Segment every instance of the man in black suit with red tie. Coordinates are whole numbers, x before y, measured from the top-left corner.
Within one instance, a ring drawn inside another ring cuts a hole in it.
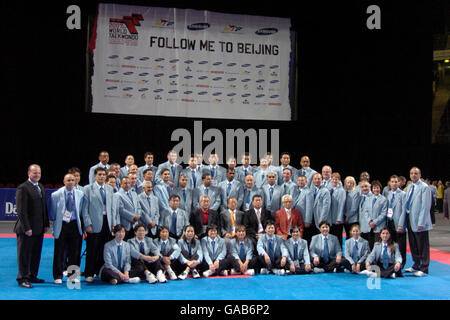
[[[42,283],[45,281],[37,278],[41,255],[43,239],[44,233],[48,231],[49,227],[49,222],[46,205],[44,186],[39,183],[41,176],[41,169],[39,165],[34,164],[29,166],[28,171],[28,180],[18,187],[16,193],[16,204],[18,219],[15,224],[14,231],[17,235],[17,246],[18,274],[17,279],[19,286],[26,288],[32,288],[32,283]]]
[[[263,207],[263,199],[261,195],[257,194],[253,196],[252,202],[253,208],[252,208],[244,213],[243,224],[246,228],[247,237],[252,240],[255,248],[258,240],[259,236],[264,233],[265,227],[267,221],[272,220],[271,213],[264,208]]]

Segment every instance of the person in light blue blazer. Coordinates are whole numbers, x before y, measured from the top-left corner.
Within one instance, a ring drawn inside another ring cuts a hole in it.
[[[299,175],[300,176],[305,176],[307,180],[307,187],[309,188],[312,184],[312,176],[318,172],[311,168],[310,167],[310,160],[308,156],[302,156],[300,162],[301,168],[297,170],[297,176],[293,178],[297,179]]]
[[[200,203],[199,203],[201,196],[206,195],[210,198],[210,209],[215,211],[219,211],[222,200],[220,190],[216,187],[212,185],[212,178],[209,173],[205,173],[202,177],[202,183],[199,187],[194,190],[193,199],[194,209],[200,209]]]
[[[331,181],[332,169],[330,166],[326,165],[322,167],[322,179],[321,186],[324,187],[328,188],[329,190],[332,188]]]
[[[121,179],[125,176],[129,176],[130,172],[129,171],[131,166],[135,164],[134,156],[132,155],[127,155],[125,159],[125,164],[120,170],[119,179]],[[137,170],[137,165],[136,168]],[[137,175],[137,172],[136,173]]]
[[[306,240],[300,238],[300,229],[296,226],[291,226],[290,233],[292,237],[284,241],[284,245],[288,253],[286,268],[288,274],[309,274],[312,270],[311,263],[309,253],[308,244]]]
[[[115,203],[115,211],[116,221],[120,221],[120,222],[125,228],[127,232],[125,239],[125,241],[129,239],[134,237],[134,232],[133,228],[135,223],[140,219],[142,212],[139,199],[137,194],[131,190],[131,182],[129,177],[125,176],[121,178],[121,188],[118,192],[114,194],[113,198]]]
[[[176,162],[178,157],[177,151],[171,150],[167,153],[167,157],[168,161],[161,164],[158,167],[155,177],[157,184],[159,184],[162,182],[162,178],[161,174],[163,169],[169,169],[169,174],[170,174],[168,183],[166,184],[169,184],[171,188],[178,186],[179,175],[183,169],[181,165],[180,165]]]
[[[142,214],[140,220],[148,229],[148,236],[154,239],[157,237],[157,229],[159,225],[160,216],[158,200],[153,193],[153,189],[152,182],[146,181],[143,186],[144,192],[139,195],[138,198],[140,205]]]
[[[344,208],[344,218],[345,220],[344,225],[345,233],[350,236],[350,229],[353,224],[359,224],[359,206],[361,199],[361,193],[355,189],[356,185],[356,180],[351,176],[347,176],[344,180],[344,189],[346,193],[346,198]]]
[[[170,210],[163,209],[160,213],[160,218],[159,225],[167,227],[170,233],[170,237],[176,240],[180,238],[183,233],[184,228],[189,224],[189,217],[187,213],[183,210],[179,208],[180,201],[180,197],[173,193],[170,197],[169,204]]]
[[[380,233],[378,241],[375,243],[374,247],[369,255],[366,260],[366,270],[372,270],[371,265],[373,264],[378,266],[380,270],[380,276],[383,278],[391,278],[402,277],[401,266],[402,260],[400,252],[397,244],[393,242],[389,232],[388,228],[383,228]]]
[[[171,192],[171,195],[178,195],[180,198],[180,204],[179,208],[185,211],[188,216],[190,217],[191,213],[193,210],[193,190],[188,187],[188,178],[187,174],[181,173],[179,180],[178,187],[174,187]]]
[[[331,203],[331,199],[330,192],[328,188],[322,184],[322,174],[316,173],[313,177],[313,183],[310,189],[313,194],[314,199],[313,206],[313,220],[312,224],[313,230],[311,230],[311,234],[314,235],[319,233],[319,223],[323,221],[328,221],[329,214]]]
[[[96,168],[94,175],[96,181],[84,188],[84,197],[82,213],[85,230],[87,234],[86,243],[86,257],[85,278],[87,282],[92,282],[94,274],[98,274],[99,270],[103,264],[103,254],[104,244],[112,239],[111,233],[114,227],[117,223],[113,198],[113,190],[111,186],[105,184],[106,174],[106,170],[102,168]]]
[[[277,170],[273,170],[269,169],[268,159],[264,157],[260,161],[260,165],[253,174],[253,175],[255,179],[255,184],[258,188],[262,188],[266,183],[267,185],[267,174],[270,173],[274,173],[276,178],[275,179],[275,185],[278,180],[278,174]]]
[[[406,214],[405,207],[406,199],[405,201],[406,193],[399,188],[399,180],[397,175],[391,175],[389,182],[389,190],[386,195],[388,202],[387,222],[387,226],[391,234],[391,236],[394,242],[398,243],[399,247],[402,257],[402,269],[406,262],[406,220],[405,222]]]
[[[275,215],[277,211],[281,209],[281,199],[283,194],[283,190],[280,186],[276,185],[276,174],[273,172],[267,172],[267,183],[263,185],[262,189],[264,193],[265,206],[266,210],[270,211],[273,219],[275,219]]]
[[[99,163],[98,163],[90,168],[88,177],[89,179],[89,184],[91,184],[95,182],[95,178],[94,177],[95,173],[94,173],[96,168],[99,167],[103,168],[107,171],[110,167],[109,163],[108,165],[109,159],[109,153],[106,151],[101,151],[99,154]]]
[[[372,195],[366,199],[365,203],[360,215],[360,225],[363,238],[369,241],[369,246],[372,250],[375,241],[378,237],[380,230],[386,226],[387,205],[387,201],[385,197],[381,195],[381,191],[382,187],[380,182],[376,180],[372,182]],[[361,186],[361,192],[362,190],[362,184]]]
[[[345,252],[344,254],[345,260],[343,263],[347,271],[352,273],[359,274],[361,273],[364,274],[365,266],[365,261],[370,253],[369,242],[360,236],[361,232],[358,224],[354,224],[351,228],[349,234],[345,243]]]
[[[292,181],[293,172],[291,168],[284,168],[281,174],[282,179],[281,180],[278,184],[279,184],[282,190],[282,194],[285,195],[287,194],[292,196],[296,185],[297,184]]]
[[[344,209],[346,198],[346,192],[342,186],[340,173],[334,172],[332,175],[330,194],[331,201],[329,214],[328,221],[331,227],[329,232],[334,235],[338,238],[340,244],[342,245],[342,236],[344,220]]]
[[[283,172],[286,168],[291,170],[291,179],[292,179],[297,176],[297,169],[290,165],[290,161],[291,157],[290,153],[286,152],[282,152],[281,154],[280,161],[281,165],[277,167],[278,176],[277,179],[277,183],[278,185],[282,185],[286,181],[283,176]]]
[[[75,189],[75,177],[71,174],[64,175],[64,187],[63,187],[52,193],[49,220],[53,221],[54,250],[53,265],[53,276],[56,284],[62,284],[64,264],[64,249],[67,247],[68,266],[75,265],[80,266],[80,252],[83,233],[81,219],[83,206],[84,196],[83,192]]]
[[[176,239],[169,237],[169,228],[163,225],[159,229],[159,238],[155,239],[153,242],[159,251],[161,259],[161,263],[166,272],[171,280],[176,280],[178,279],[175,271],[180,269],[180,263],[178,259],[181,252],[181,250],[177,243]]]
[[[187,188],[192,189],[194,189],[198,187],[202,182],[202,173],[201,169],[197,170],[197,161],[195,155],[191,155],[189,159],[188,165],[181,173],[181,175],[185,174],[188,178],[188,181]]]
[[[293,208],[300,211],[302,216],[302,220],[304,225],[304,230],[302,238],[306,240],[309,244],[313,235],[315,235],[311,233],[311,227],[313,219],[313,213],[314,195],[307,186],[307,179],[304,175],[297,176],[297,186],[294,188],[292,197],[293,199]],[[315,226],[312,228],[315,229]]]
[[[244,178],[245,184],[243,187],[243,199],[241,207],[239,209],[244,212],[253,209],[253,198],[255,195],[259,195],[263,198],[264,193],[261,189],[256,187],[254,181],[254,177],[249,174]],[[264,199],[263,202],[264,204]]]
[[[223,211],[227,209],[227,202],[230,197],[236,198],[238,209],[242,206],[244,194],[242,184],[234,178],[235,176],[235,169],[228,168],[226,172],[226,180],[219,183],[218,188],[221,194],[221,202],[220,211]]]
[[[178,240],[178,245],[181,251],[179,256],[180,268],[178,279],[183,280],[190,274],[195,279],[200,277],[200,266],[203,259],[203,255],[202,248],[200,240],[195,238],[195,231],[193,225],[189,225],[185,227],[183,236]]]
[[[144,155],[144,157],[145,165],[138,168],[138,178],[141,182],[142,181],[144,180],[144,176],[143,174],[145,170],[150,169],[153,173],[154,177],[155,175],[156,177],[157,167],[153,165],[154,157],[153,153],[151,152],[146,152]]]
[[[206,270],[203,272],[203,276],[207,278],[213,275],[219,275],[228,276],[229,262],[227,258],[227,250],[225,240],[219,237],[218,236],[218,227],[215,225],[209,225],[207,228],[207,236],[202,238],[201,242],[203,254],[204,259],[201,266],[202,270]]]
[[[226,178],[226,169],[218,164],[219,160],[218,155],[214,153],[211,153],[208,160],[209,160],[209,164],[206,168],[207,172],[209,172],[211,176],[212,180],[211,184],[215,187],[218,187],[219,183],[225,180]]]
[[[151,284],[158,282],[163,283],[167,282],[161,262],[159,250],[153,242],[151,238],[145,236],[147,231],[144,223],[138,223],[134,228],[135,237],[128,240],[130,246],[131,256],[131,268],[130,272],[133,272],[133,275],[140,277],[141,280],[145,280]]]
[[[281,236],[275,234],[275,221],[269,220],[265,226],[265,233],[258,238],[257,246],[258,258],[258,263],[260,268],[260,274],[267,274],[272,273],[278,275],[285,275],[285,267],[287,262],[287,258],[289,254],[284,244],[283,240]]]
[[[415,276],[421,277],[428,274],[428,270],[430,261],[429,230],[432,230],[432,225],[430,213],[431,201],[431,194],[428,187],[424,182],[420,180],[421,176],[421,170],[414,166],[410,171],[410,178],[412,182],[407,188],[406,192],[405,205],[406,216],[405,219],[407,223],[408,237],[412,256],[414,263],[412,267],[405,269],[406,272],[413,272]]]
[[[154,184],[153,190],[154,194],[158,199],[159,209],[160,213],[163,210],[168,210],[170,209],[169,204],[169,199],[172,192],[172,188],[169,181],[170,177],[170,170],[166,168],[161,170],[160,176],[162,179],[160,182],[155,185]]]
[[[126,233],[125,228],[119,224],[113,227],[114,239],[106,243],[104,247],[104,263],[99,272],[99,276],[102,281],[115,285],[118,283],[140,283],[140,278],[131,272],[131,251],[130,246],[127,242],[123,241]]]
[[[330,226],[327,221],[322,221],[320,224],[320,234],[313,236],[310,246],[310,255],[313,260],[314,269],[314,273],[321,273],[325,272],[329,273],[334,272],[344,272],[344,268],[341,247],[338,240],[336,236],[329,234]]]
[[[236,174],[235,179],[240,182],[243,186],[245,183],[245,179],[247,175],[253,175],[256,171],[256,169],[251,166],[251,157],[250,153],[245,153],[242,157],[242,165],[235,168],[235,172]]]
[[[254,249],[253,243],[251,239],[247,238],[246,233],[246,228],[242,225],[238,225],[236,228],[236,237],[230,241],[229,259],[231,268],[231,275],[254,275],[257,271],[257,258],[253,255]]]

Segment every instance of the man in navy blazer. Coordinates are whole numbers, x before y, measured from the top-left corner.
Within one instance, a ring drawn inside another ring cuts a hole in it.
[[[408,231],[408,236],[412,257],[414,262],[413,266],[404,270],[407,272],[413,272],[415,276],[421,277],[428,274],[428,269],[430,261],[429,230],[432,230],[432,225],[430,213],[431,201],[431,194],[427,184],[420,180],[421,176],[420,168],[414,167],[410,171],[410,178],[412,182],[407,188],[405,201],[406,219]]]
[[[67,246],[68,266],[76,265],[80,266],[80,253],[83,232],[81,223],[81,219],[84,197],[84,193],[74,188],[75,186],[75,177],[71,174],[64,175],[64,186],[51,194],[51,201],[50,220],[53,220],[53,234],[55,241],[54,247],[53,270],[53,276],[56,284],[62,284],[64,264],[64,251]],[[74,280],[79,283],[79,278]]]

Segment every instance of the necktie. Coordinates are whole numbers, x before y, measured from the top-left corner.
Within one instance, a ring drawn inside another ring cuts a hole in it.
[[[169,185],[168,185],[166,186],[168,194],[170,197],[171,189]]]
[[[196,179],[195,170],[192,170],[192,177],[193,183],[193,187],[196,188]]]
[[[40,197],[42,197],[41,189],[40,188],[38,184],[36,183],[34,186],[38,192]]]
[[[306,174],[305,170],[303,168],[302,170],[302,175],[305,176]]]
[[[272,261],[274,260],[274,254],[273,239],[269,239],[268,244],[268,254]]]
[[[101,187],[100,190],[101,195],[102,199],[104,205],[106,205],[106,195],[103,187]]]
[[[411,201],[414,191],[415,186],[413,183],[411,190],[411,191],[406,204],[406,210],[409,214]]]
[[[187,244],[188,245],[188,249],[189,255],[192,255],[191,244],[189,241]]]
[[[197,166],[197,172],[200,172],[200,166]]]
[[[377,198],[374,198],[372,204],[372,210],[376,202]]]
[[[131,192],[127,192],[127,194],[130,200],[133,207],[134,207],[133,199],[131,195]]]
[[[324,247],[322,255],[322,257],[326,265],[329,261],[329,255],[328,240],[326,236],[324,239]]]
[[[249,204],[250,202],[250,196],[251,190],[247,189],[246,203]]]
[[[172,221],[171,228],[170,232],[175,235],[177,234],[176,230],[178,229],[176,228],[177,222],[177,215],[176,211],[173,211],[172,216]]]
[[[269,188],[270,194],[270,201],[272,201],[273,194],[274,190],[273,187],[271,187]]]
[[[284,194],[286,194],[286,184],[284,184]]]
[[[120,267],[122,267],[121,263],[122,257],[121,249],[121,245],[118,245],[117,248],[118,263],[119,269],[123,269]]]
[[[205,188],[205,192],[207,196],[208,194],[208,188]]]
[[[365,200],[366,200],[366,196],[363,196],[363,201],[362,199],[360,207],[363,208]]]
[[[212,251],[214,257],[215,251],[215,240],[212,240],[211,244],[212,246]]]
[[[72,192],[69,192],[67,196],[66,203],[66,210],[70,212],[73,212],[73,203]]]
[[[185,203],[186,201],[186,191],[187,190],[183,189],[183,199]]]
[[[300,198],[302,190],[300,188],[298,189],[299,191],[297,197],[295,201],[296,204]]]
[[[353,242],[355,243],[353,249],[352,256],[352,258],[356,264],[359,259],[358,252],[358,243],[357,241]]]
[[[315,189],[314,196],[314,200],[316,197],[319,189],[317,186]]]
[[[247,169],[244,169],[244,173],[245,177],[244,175],[245,178],[248,174]]]
[[[175,177],[175,167],[173,164],[171,167],[172,178],[174,181]]]
[[[161,251],[164,255],[166,252],[166,242],[162,242]]]
[[[215,174],[215,170],[217,169],[213,168],[212,168],[211,172],[212,170],[212,177],[214,180]]]
[[[231,211],[230,215],[230,219],[231,219],[232,226],[235,226],[234,211]]]
[[[245,262],[246,260],[246,254],[244,246],[244,245],[243,241],[240,245],[240,248],[239,257],[241,261],[241,262]]]
[[[294,243],[294,261],[297,260],[298,260],[298,243]]]
[[[264,183],[265,179],[265,175],[263,172],[262,177],[262,183]]]
[[[228,198],[231,190],[231,183],[228,183],[226,193],[227,198]]]
[[[335,189],[333,187],[330,191],[330,196],[332,196],[334,192]]]
[[[392,196],[391,201],[389,207],[392,208],[393,208],[393,206],[395,198],[395,193],[392,193]]]
[[[149,196],[147,196],[147,201],[149,206],[150,212],[151,210],[151,201]]]
[[[145,253],[144,242],[140,242],[139,247],[139,249],[140,253],[144,255]]]
[[[383,268],[386,269],[388,268],[389,264],[389,258],[387,245],[385,243],[384,248],[384,249],[382,257]]]

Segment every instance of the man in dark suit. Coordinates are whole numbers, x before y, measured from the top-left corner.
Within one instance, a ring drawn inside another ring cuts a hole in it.
[[[220,221],[219,216],[217,211],[210,209],[210,199],[208,195],[202,195],[199,202],[200,204],[200,209],[193,210],[190,216],[190,223],[194,228],[196,236],[200,239],[206,236],[206,226],[213,224],[219,227]],[[220,230],[220,227],[217,228]]]
[[[263,199],[261,195],[257,194],[253,196],[252,204],[253,208],[245,212],[243,219],[243,224],[246,228],[247,235],[252,241],[256,249],[257,241],[260,235],[262,235],[264,232],[266,222],[272,219],[270,212],[263,208]]]
[[[18,187],[16,193],[16,202],[18,218],[13,231],[17,234],[17,244],[18,274],[17,279],[19,286],[26,288],[32,288],[32,283],[42,283],[45,281],[37,278],[41,255],[43,239],[44,233],[48,231],[49,227],[49,222],[46,205],[44,186],[39,183],[41,176],[41,169],[39,165],[35,164],[29,166],[28,171],[28,180]]]

